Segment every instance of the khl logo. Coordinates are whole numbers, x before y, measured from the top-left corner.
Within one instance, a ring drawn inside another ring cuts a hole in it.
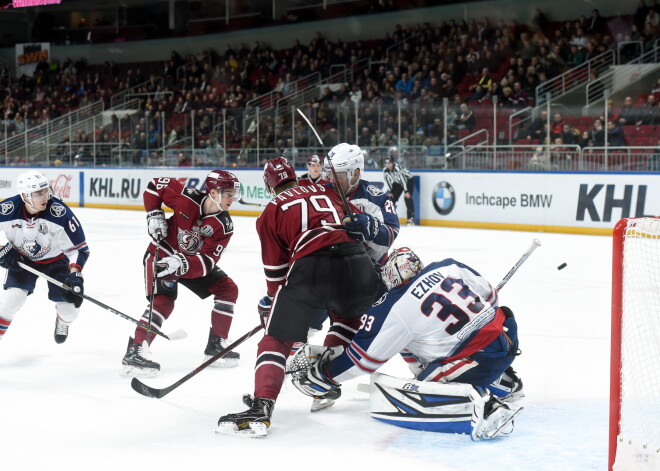
[[[455,191],[451,184],[443,181],[438,183],[433,190],[433,205],[436,211],[441,215],[446,215],[452,212],[455,205]]]

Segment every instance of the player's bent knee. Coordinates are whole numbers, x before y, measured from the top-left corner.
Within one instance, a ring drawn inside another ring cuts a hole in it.
[[[11,321],[20,308],[24,305],[28,295],[26,290],[12,287],[4,291],[0,296],[0,316],[6,320]]]
[[[67,323],[71,323],[76,319],[79,312],[79,308],[76,308],[73,303],[61,302],[57,302],[56,305],[56,311],[59,318],[63,321]]]

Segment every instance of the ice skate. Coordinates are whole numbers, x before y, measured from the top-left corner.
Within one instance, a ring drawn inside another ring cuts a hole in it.
[[[61,344],[65,342],[68,336],[69,323],[64,322],[58,317],[56,317],[56,322],[54,334],[54,339],[57,344]]]
[[[159,364],[147,358],[148,353],[147,348],[135,343],[133,338],[129,338],[129,344],[125,355],[122,361],[123,369],[122,374],[127,376],[138,377],[152,377],[158,375],[160,368]]]
[[[210,332],[208,342],[204,352],[207,361],[224,349],[228,346],[227,340],[215,335]],[[223,368],[230,368],[238,366],[240,356],[239,352],[231,351],[214,362],[211,366]]]
[[[229,434],[237,435],[255,438],[261,438],[266,436],[273,410],[275,401],[271,399],[248,396],[252,405],[249,409],[241,413],[229,414],[221,417],[218,422],[216,433]],[[247,403],[244,395],[243,401]]]

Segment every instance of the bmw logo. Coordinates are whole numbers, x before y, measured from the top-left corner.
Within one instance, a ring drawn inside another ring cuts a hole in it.
[[[447,215],[453,210],[455,203],[455,189],[447,182],[438,182],[433,191],[433,205],[436,211],[441,215]]]

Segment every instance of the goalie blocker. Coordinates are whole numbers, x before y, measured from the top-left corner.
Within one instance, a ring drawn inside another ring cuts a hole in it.
[[[523,409],[503,402],[491,395],[487,389],[473,386],[463,383],[447,383],[427,382],[393,377],[375,372],[371,377],[370,388],[370,413],[373,418],[395,426],[424,431],[469,434],[474,441],[490,439],[512,432],[514,419]]]

